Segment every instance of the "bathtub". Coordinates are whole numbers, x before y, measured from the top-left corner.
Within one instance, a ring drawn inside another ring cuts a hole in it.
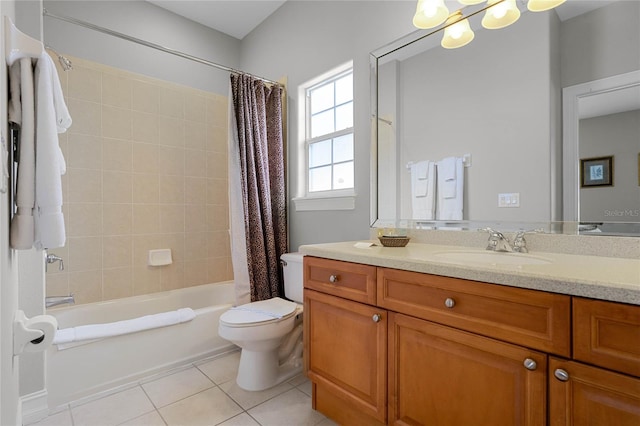
[[[47,351],[47,363],[46,367],[48,403],[50,409],[122,386],[155,374],[159,374],[188,363],[233,350],[236,346],[218,336],[218,324],[220,315],[231,307],[235,297],[233,282],[224,282],[146,295],[70,307],[49,309],[47,313],[56,317],[60,329],[82,325],[114,322],[189,307],[195,311],[196,317],[190,322],[129,334],[62,346],[52,345]]]

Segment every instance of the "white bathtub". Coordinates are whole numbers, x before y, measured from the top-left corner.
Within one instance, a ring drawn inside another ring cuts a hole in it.
[[[194,309],[196,317],[190,322],[92,341],[62,349],[54,345],[47,350],[47,379],[48,403],[50,409],[82,398],[127,384],[148,376],[166,371],[185,364],[234,349],[234,345],[218,336],[218,324],[220,315],[233,305],[234,297],[233,282],[225,282],[109,301],[61,308],[50,309],[47,313],[57,317],[60,329],[81,325],[114,322],[188,307]]]

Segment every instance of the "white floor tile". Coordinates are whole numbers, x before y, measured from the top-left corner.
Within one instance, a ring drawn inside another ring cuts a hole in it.
[[[338,426],[338,424],[334,422],[330,419],[328,418],[326,418],[316,425],[317,426]]]
[[[159,408],[175,402],[214,386],[213,382],[197,368],[193,367],[161,378],[154,381],[143,384],[142,387],[149,397],[155,406]]]
[[[296,387],[307,382],[309,382],[309,379],[302,373],[301,373],[290,379],[288,381],[292,386],[296,386]]]
[[[117,425],[124,422],[155,410],[155,408],[144,392],[140,387],[136,387],[72,408],[73,424],[76,426],[88,425],[86,426],[106,426]]]
[[[217,384],[220,384],[236,378],[240,359],[240,350],[205,363],[196,366],[213,381]]]
[[[169,426],[177,425],[184,426],[209,426],[218,424],[239,414],[243,411],[240,406],[236,403],[223,392],[219,388],[215,387],[202,392],[159,409],[160,414]]]
[[[245,412],[222,423],[217,426],[261,426],[254,419]]]
[[[157,411],[154,411],[133,419],[121,424],[120,426],[166,426],[166,424],[160,415]]]
[[[291,389],[293,388],[289,383],[283,383],[277,386],[261,391],[247,391],[240,388],[234,379],[220,385],[218,386],[244,409],[247,410]]]
[[[311,400],[309,396],[297,389],[293,389],[247,411],[254,418],[263,426],[296,426],[315,425],[324,420],[324,416],[311,408]]]
[[[40,421],[36,423],[29,424],[29,426],[72,426],[73,424],[71,418],[71,414],[68,409],[61,412],[51,415]]]

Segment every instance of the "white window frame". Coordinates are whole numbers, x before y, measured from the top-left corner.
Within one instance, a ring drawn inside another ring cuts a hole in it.
[[[311,139],[309,135],[310,131],[310,116],[308,112],[310,101],[306,93],[309,89],[339,78],[350,70],[353,75],[353,62],[350,61],[299,86],[298,91],[298,171],[297,175],[298,189],[297,197],[293,198],[296,211],[337,210],[353,210],[355,206],[355,168],[356,164],[355,157],[355,126]],[[332,138],[349,133],[353,134],[354,152],[354,188],[309,192],[308,182],[309,166],[309,147],[311,143]],[[355,112],[354,114],[354,125],[355,123]]]

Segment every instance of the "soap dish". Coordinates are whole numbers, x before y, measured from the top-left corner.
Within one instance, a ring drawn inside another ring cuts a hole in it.
[[[407,245],[411,237],[403,236],[380,236],[379,239],[383,246],[388,247],[403,247]]]

